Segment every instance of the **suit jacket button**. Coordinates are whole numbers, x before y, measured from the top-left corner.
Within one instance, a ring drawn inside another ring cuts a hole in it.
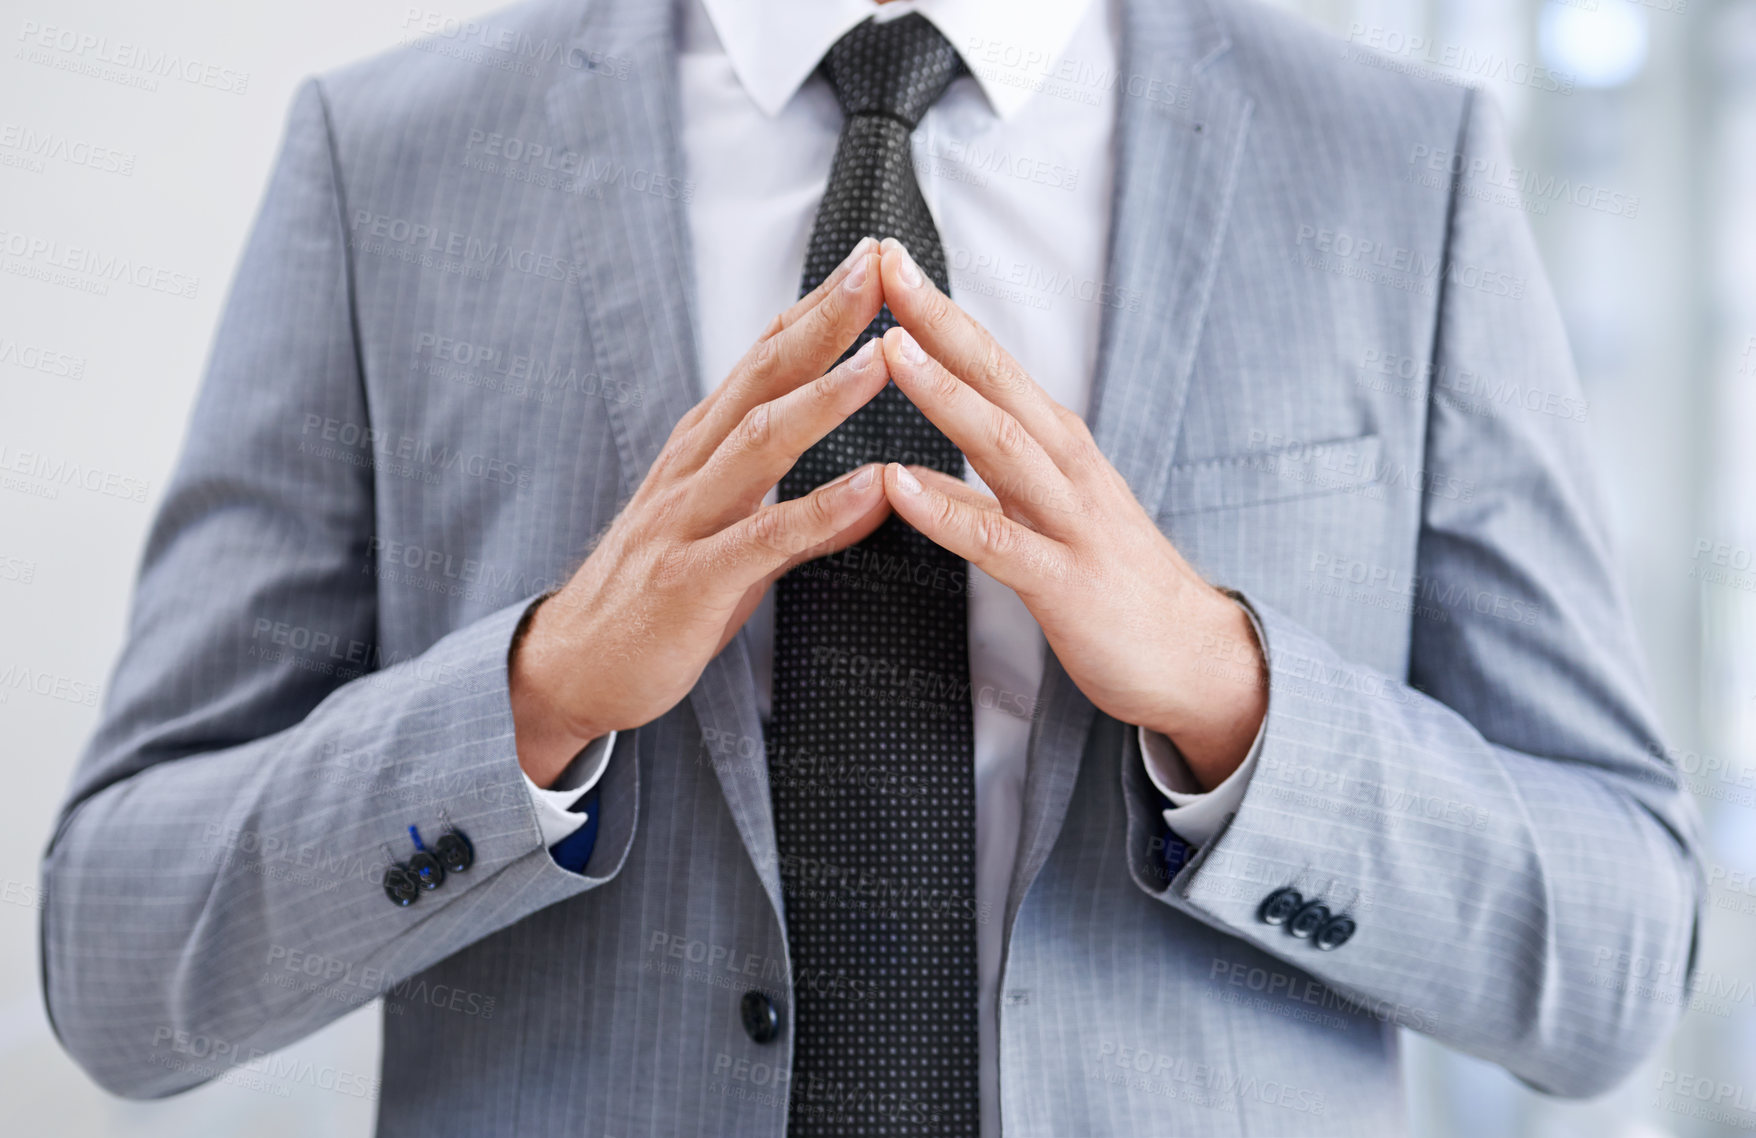
[[[445,870],[438,859],[429,851],[421,850],[412,854],[407,863],[407,869],[416,879],[422,888],[429,890],[437,889],[444,882]]]
[[[752,1040],[759,1044],[771,1043],[778,1035],[780,1030],[780,1017],[774,1002],[768,995],[756,990],[750,990],[741,997],[740,1010],[743,1027]]]
[[[1310,937],[1330,919],[1330,911],[1320,902],[1313,901],[1300,908],[1288,923],[1287,930],[1292,936],[1302,939]]]
[[[439,862],[448,873],[459,873],[467,871],[473,863],[473,847],[467,838],[461,831],[452,830],[444,833],[435,841],[433,851]]]
[[[385,870],[382,879],[383,888],[391,901],[400,907],[406,907],[418,899],[420,888],[413,874],[401,865],[392,865]]]
[[[1335,949],[1348,941],[1356,930],[1356,921],[1346,916],[1337,916],[1325,923],[1317,932],[1313,942],[1319,949],[1327,951]]]
[[[1257,912],[1259,920],[1272,926],[1282,925],[1297,912],[1304,903],[1302,895],[1292,888],[1282,888],[1270,894],[1264,901]]]

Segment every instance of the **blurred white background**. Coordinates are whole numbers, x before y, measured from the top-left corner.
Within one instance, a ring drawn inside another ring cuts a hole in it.
[[[268,172],[290,96],[299,79],[409,38],[432,16],[465,18],[499,5],[465,0],[442,8],[399,0],[311,0],[291,8],[193,0],[149,6],[106,0],[3,0],[0,16],[0,472],[37,461],[78,463],[89,487],[0,477],[0,735],[7,753],[0,807],[0,1117],[9,1135],[369,1135],[374,1103],[319,1088],[308,1070],[376,1071],[376,1010],[360,1011],[286,1053],[296,1061],[240,1085],[212,1085],[160,1104],[125,1103],[98,1091],[54,1044],[40,1001],[37,962],[36,863],[119,644],[131,581],[149,519],[173,463],[225,291]],[[1701,1136],[1756,1130],[1756,599],[1756,61],[1756,0],[1278,0],[1356,45],[1389,50],[1400,63],[1491,89],[1513,123],[1523,201],[1563,305],[1590,403],[1588,419],[1662,713],[1708,822],[1714,887],[1696,1006],[1663,1054],[1612,1096],[1588,1104],[1548,1101],[1490,1067],[1409,1038],[1410,1110],[1420,1136]],[[69,68],[77,53],[31,48],[42,28],[179,55],[205,65],[206,83]],[[117,282],[91,289],[41,279],[32,244],[45,240],[165,271],[190,296]]]

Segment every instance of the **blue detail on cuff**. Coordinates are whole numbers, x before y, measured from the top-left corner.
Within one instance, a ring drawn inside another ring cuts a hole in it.
[[[599,822],[599,789],[595,787],[572,805],[570,811],[585,813],[587,819],[581,827],[566,838],[550,847],[551,854],[557,864],[571,872],[582,874],[591,857],[595,845]]]

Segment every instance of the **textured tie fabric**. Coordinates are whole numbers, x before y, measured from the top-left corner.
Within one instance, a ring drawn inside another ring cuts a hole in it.
[[[774,678],[768,753],[794,985],[791,1138],[837,1135],[978,1135],[979,1115],[973,734],[967,649],[966,564],[893,517],[858,546],[799,567],[777,582]],[[837,42],[820,65],[846,116],[808,253],[802,292],[820,284],[862,236],[897,237],[940,289],[948,289],[944,250],[916,179],[910,152],[911,130],[964,67],[956,51],[927,20],[914,13],[888,22],[866,21]],[[804,455],[780,485],[782,498],[796,497],[866,461],[917,463],[960,477],[963,454],[890,383],[876,398]],[[895,325],[886,306],[848,352]]]

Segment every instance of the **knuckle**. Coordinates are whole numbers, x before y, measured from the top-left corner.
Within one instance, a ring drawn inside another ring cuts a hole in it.
[[[924,370],[926,380],[931,386],[935,395],[944,400],[954,399],[958,396],[963,385],[961,380],[948,369],[930,362]]]
[[[760,450],[768,444],[772,436],[773,426],[771,411],[771,404],[764,402],[751,407],[745,414],[739,424],[736,434],[736,447],[743,452]]]
[[[979,372],[990,384],[999,389],[1010,390],[1018,385],[1018,370],[1008,355],[993,338],[984,334],[984,343],[979,364]]]
[[[964,518],[956,502],[948,495],[938,495],[932,505],[931,514],[935,527],[939,529],[950,530],[964,524]]]
[[[1089,442],[1093,438],[1088,427],[1083,418],[1064,405],[1057,403],[1053,407],[1057,417],[1066,428],[1077,437]]]
[[[850,384],[842,381],[850,376],[845,363],[825,373],[811,384],[809,390],[813,403],[819,408],[831,408],[838,407],[844,399],[849,397]]]
[[[1067,456],[1074,474],[1089,475],[1101,472],[1104,467],[1108,465],[1108,460],[1090,439],[1082,439],[1076,433]]]
[[[995,512],[983,511],[976,521],[977,537],[983,548],[994,554],[1003,554],[1009,552],[1014,543],[1013,531],[1003,515]]]
[[[650,501],[648,507],[639,517],[634,519],[633,532],[642,543],[654,543],[665,540],[664,536],[676,528],[685,512],[686,494],[682,484],[662,488]]]
[[[956,308],[944,293],[934,289],[925,303],[922,318],[926,327],[935,332],[947,332],[954,326],[957,316]]]
[[[839,349],[846,338],[841,327],[842,320],[848,313],[845,304],[835,310],[826,312],[823,317],[812,321],[809,328],[809,347],[813,357],[827,356],[832,359],[839,354]]]
[[[833,529],[836,512],[835,504],[827,491],[819,490],[809,495],[806,500],[806,514],[805,521],[809,528],[815,532],[825,532]]]
[[[763,548],[776,552],[786,552],[785,545],[787,529],[784,512],[778,509],[769,509],[755,515],[750,526],[750,538],[752,542]]]
[[[754,345],[747,358],[747,373],[758,376],[771,372],[780,364],[785,348],[786,337],[783,330]]]
[[[1027,433],[1020,422],[1013,416],[1003,411],[998,411],[994,416],[991,431],[991,442],[996,452],[1003,457],[1009,459],[1019,459],[1027,453],[1030,440]]]
[[[656,589],[663,590],[672,590],[686,584],[692,575],[693,563],[688,545],[664,545],[655,552],[651,578]]]

